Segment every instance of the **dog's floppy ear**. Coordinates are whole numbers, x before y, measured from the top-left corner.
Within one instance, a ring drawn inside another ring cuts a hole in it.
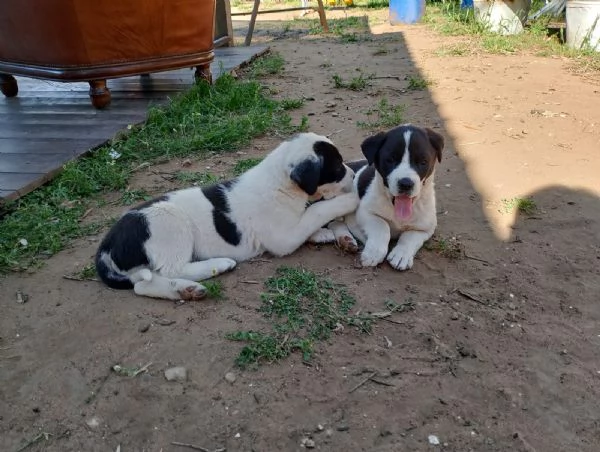
[[[425,127],[425,131],[431,144],[436,151],[437,158],[440,163],[442,158],[442,153],[444,146],[444,137],[431,129]]]
[[[306,159],[294,167],[290,174],[290,178],[306,193],[311,196],[316,193],[321,173],[321,163],[320,159]]]
[[[373,164],[379,150],[382,146],[385,141],[386,137],[386,133],[381,132],[364,140],[361,146],[362,151],[367,160],[369,164]]]

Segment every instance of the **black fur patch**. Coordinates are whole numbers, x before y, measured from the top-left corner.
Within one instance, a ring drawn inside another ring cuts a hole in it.
[[[360,160],[353,161],[349,162],[346,162],[346,165],[349,167],[356,173],[365,166],[368,165],[368,161],[366,159],[362,159]]]
[[[363,198],[369,186],[373,180],[375,175],[375,168],[372,164],[362,171],[358,176],[357,188],[358,190],[359,198]]]
[[[113,271],[100,259],[102,254],[108,254],[116,266],[121,270],[126,271],[139,266],[147,266],[149,262],[143,246],[150,236],[148,225],[145,215],[135,210],[127,213],[121,217],[106,235],[101,243],[96,255],[96,268],[98,274],[105,284],[112,288],[119,289],[128,289],[134,287],[128,278]]]
[[[345,176],[347,171],[343,163],[343,159],[338,149],[333,144],[323,141],[318,141],[313,144],[313,149],[315,153],[321,160],[322,164],[318,186],[341,181]]]
[[[225,241],[233,246],[237,246],[241,241],[241,234],[236,225],[227,215],[231,212],[226,193],[235,184],[235,180],[231,180],[226,182],[202,188],[203,193],[213,206],[213,220],[216,230]]]

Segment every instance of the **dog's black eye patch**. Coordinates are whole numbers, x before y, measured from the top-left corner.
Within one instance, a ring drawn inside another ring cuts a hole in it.
[[[315,153],[320,159],[322,163],[318,185],[320,186],[325,184],[339,182],[346,176],[346,169],[343,163],[343,159],[338,149],[331,143],[323,141],[318,141],[313,144],[313,149]]]
[[[230,208],[226,192],[234,185],[235,181],[233,180],[203,188],[202,191],[206,198],[210,201],[213,206],[213,223],[218,234],[229,244],[236,246],[241,242],[241,234],[236,225],[229,217]]]

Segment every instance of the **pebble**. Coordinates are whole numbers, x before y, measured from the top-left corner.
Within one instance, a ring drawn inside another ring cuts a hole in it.
[[[458,320],[459,318],[459,314],[457,312],[453,312],[451,316],[451,319],[454,320]]]
[[[428,439],[429,444],[434,445],[439,445],[440,443],[439,438],[435,435],[430,435],[429,434]]]
[[[167,369],[166,369],[164,373],[165,377],[168,381],[185,381],[187,378],[187,372],[186,368],[182,367],[175,367]]]
[[[339,424],[337,427],[338,432],[339,431],[347,431],[349,430],[349,426],[347,424],[343,423]]]
[[[236,381],[236,375],[232,372],[227,372],[224,377],[226,381],[232,384]]]
[[[311,449],[315,447],[315,442],[311,439],[306,437],[301,440],[301,446],[308,448],[306,449]]]
[[[101,422],[99,418],[95,416],[92,417],[86,420],[86,422],[87,426],[91,429],[95,429],[99,427]]]
[[[333,433],[333,429],[329,428],[328,427],[325,431],[325,435],[328,437],[331,437],[332,436],[334,432]]]
[[[141,333],[146,333],[150,328],[150,323],[146,323],[148,324],[144,324],[139,327],[138,330]]]

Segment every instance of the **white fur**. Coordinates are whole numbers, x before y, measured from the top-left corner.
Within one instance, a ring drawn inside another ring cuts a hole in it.
[[[352,189],[353,172],[349,168],[342,182],[320,186],[316,196],[326,199],[306,207],[309,196],[290,179],[290,173],[297,164],[307,159],[318,159],[313,150],[313,144],[318,141],[332,142],[325,137],[306,132],[282,144],[264,158],[262,162],[242,175],[226,194],[230,210],[229,218],[241,233],[241,242],[235,246],[225,241],[216,230],[213,221],[213,207],[200,188],[190,188],[171,193],[166,201],[158,202],[142,210],[149,225],[150,237],[145,244],[145,250],[151,264],[147,267],[138,267],[127,272],[137,294],[156,298],[177,299],[183,298],[198,299],[204,296],[205,288],[196,282],[233,269],[237,262],[245,261],[266,252],[279,256],[290,254],[308,240],[310,236],[332,220],[355,210],[358,204],[358,197]],[[109,255],[105,252],[100,258],[112,268],[117,270]],[[192,262],[193,255],[198,261]]]

